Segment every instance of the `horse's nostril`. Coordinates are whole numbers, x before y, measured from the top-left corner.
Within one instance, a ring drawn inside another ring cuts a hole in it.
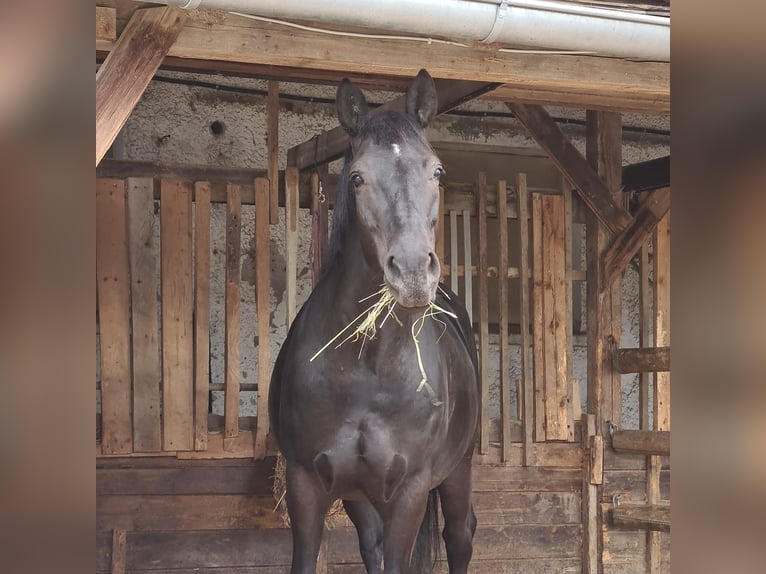
[[[394,256],[389,256],[386,263],[387,271],[397,277],[400,273],[399,265],[395,262]]]
[[[434,252],[429,252],[428,257],[428,267],[430,271],[436,271],[438,260]]]

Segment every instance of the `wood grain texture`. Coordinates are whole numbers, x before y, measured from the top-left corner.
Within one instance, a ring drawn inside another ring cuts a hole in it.
[[[625,430],[616,430],[612,437],[612,447],[615,451],[627,453],[666,456],[670,455],[670,431]]]
[[[111,564],[110,574],[125,574],[126,570],[126,551],[127,533],[125,529],[114,529],[112,533]]]
[[[95,30],[96,40],[112,41],[116,40],[116,9],[111,7],[97,6],[95,8]]]
[[[613,509],[612,515],[614,524],[623,528],[670,532],[671,519],[670,514],[670,505],[619,505]]]
[[[194,214],[195,221],[194,230],[194,364],[194,451],[203,451],[207,449],[209,398],[210,366],[210,195],[210,186],[208,182],[196,182],[194,186],[195,199]]]
[[[593,474],[592,470],[594,463],[590,455],[584,458],[582,473],[582,517],[583,531],[582,562],[584,574],[599,574],[601,540],[600,533],[601,527],[599,508],[600,487],[592,482]],[[583,418],[582,439],[582,447],[589,450],[596,435],[596,418],[594,414],[585,414]]]
[[[520,337],[521,351],[520,355],[521,381],[522,390],[517,399],[521,404],[523,430],[524,466],[530,465],[534,426],[534,390],[530,360],[530,331],[529,264],[529,201],[526,174],[518,173],[516,180],[516,186],[519,220],[519,244],[520,314]]]
[[[190,21],[170,51],[174,65],[184,65],[194,69],[218,72],[224,66],[233,71],[253,73],[255,67],[274,77],[274,66],[280,66],[278,78],[318,78],[335,85],[343,74],[362,76],[361,80],[377,75],[383,80],[414,77],[420,68],[427,67],[433,77],[498,83],[505,84],[499,99],[524,99],[542,103],[587,108],[669,114],[670,92],[670,67],[668,63],[640,62],[588,56],[517,53],[488,53],[484,50],[467,50],[461,47],[421,43],[414,54],[412,42],[392,40],[386,42],[386,49],[382,53],[380,40],[361,38],[344,38],[342,42],[333,36],[301,31],[231,15],[219,24]],[[101,41],[96,44],[97,50],[110,50],[113,44]],[[399,89],[403,89],[407,82],[397,83]]]
[[[458,235],[457,212],[454,210],[450,210],[449,214],[450,230],[450,269],[449,273],[450,277],[450,285],[452,292],[458,295],[459,293],[458,276]]]
[[[271,267],[270,236],[268,213],[269,199],[269,189],[268,180],[260,178],[255,180],[256,198],[255,221],[255,244],[256,248],[255,263],[257,267],[256,286],[256,300],[258,327],[258,382],[257,405],[257,426],[255,438],[254,455],[257,460],[267,457],[267,442],[269,431],[268,400],[271,369],[270,356],[270,310],[271,306],[270,287],[270,271]]]
[[[194,446],[194,411],[193,378],[194,374],[192,313],[193,305],[192,218],[192,185],[187,182],[163,180],[160,211],[161,227],[162,344],[163,386],[163,450],[172,451],[192,450]]]
[[[96,247],[97,287],[101,369],[102,450],[106,454],[129,453],[132,449],[131,388],[131,360],[129,272],[126,223],[125,182],[116,180],[98,180],[96,187]]]
[[[463,228],[464,258],[464,266],[467,270],[472,268],[472,257],[473,253],[471,225],[471,213],[465,209],[462,213]],[[473,285],[472,274],[468,273],[463,274],[464,279],[465,293],[464,300],[469,319],[474,323],[473,303],[474,299],[473,294]],[[475,194],[477,200],[477,204],[482,201],[480,198],[481,192],[477,186]],[[484,201],[486,205],[486,199]]]
[[[132,354],[133,374],[133,451],[138,452],[155,452],[161,450],[161,372],[157,299],[157,279],[158,263],[155,256],[156,248],[154,236],[159,222],[154,215],[153,180],[145,178],[129,178],[127,182],[127,207],[131,287]]]
[[[509,257],[508,232],[506,185],[506,180],[498,180],[497,186],[498,231],[499,247],[498,276],[498,292],[500,312],[500,347],[499,351],[500,387],[501,443],[501,461],[505,463],[510,459],[511,439],[511,385],[510,374],[511,362],[508,332],[510,320],[508,296],[508,261]]]
[[[124,124],[183,27],[187,15],[178,7],[158,7],[137,10],[133,15],[96,75],[96,166],[100,162]]]
[[[268,162],[267,177],[270,183],[270,194],[269,217],[271,226],[279,223],[279,153],[279,82],[273,80],[268,82],[267,93],[267,158]]]
[[[485,454],[489,451],[489,373],[490,369],[489,360],[488,305],[488,282],[486,274],[486,269],[488,265],[487,256],[487,240],[486,193],[486,174],[482,172],[478,176],[476,191],[478,200],[479,271],[479,348],[480,370],[481,403],[480,424],[480,453]],[[466,274],[466,298],[470,297],[471,293],[468,289],[470,274]],[[466,255],[465,268],[469,268],[470,263]],[[470,218],[464,216],[464,221],[470,221]]]
[[[631,223],[632,217],[614,198],[610,188],[587,162],[544,109],[540,106],[527,104],[507,103],[508,106],[530,135],[546,153],[575,188],[583,201],[607,228],[614,233],[619,233]]]
[[[435,242],[436,253],[442,267],[445,263],[445,188],[440,185],[439,188],[439,208],[437,220],[437,224]]]
[[[544,275],[543,262],[542,207],[541,194],[532,194],[532,263],[533,331],[534,381],[534,437],[537,442],[546,441],[545,366],[543,296],[543,279]]]
[[[668,372],[670,369],[670,347],[645,347],[643,348],[627,348],[615,349],[614,360],[616,370],[620,373]]]
[[[603,256],[604,258],[603,271],[604,275],[602,289],[607,289],[617,277],[621,275],[641,247],[651,235],[659,222],[670,208],[670,188],[666,187],[650,193],[642,203],[635,214],[633,221],[617,236],[616,236]]]
[[[286,307],[286,325],[289,329],[296,315],[297,297],[297,260],[298,238],[299,178],[299,171],[294,167],[288,167],[285,171],[285,211],[286,215],[285,230],[286,287],[285,291]]]
[[[227,445],[227,438],[236,437],[239,433],[240,360],[240,277],[241,225],[241,203],[239,186],[231,183],[228,188],[228,196],[226,216],[225,317],[225,362],[224,449]]]

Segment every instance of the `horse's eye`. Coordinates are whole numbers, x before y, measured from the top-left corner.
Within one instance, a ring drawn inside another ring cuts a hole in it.
[[[434,178],[438,179],[439,178],[443,175],[444,175],[445,171],[442,166],[439,166],[435,169],[434,174]]]
[[[352,184],[356,187],[357,187],[361,186],[364,182],[363,178],[358,174],[353,174],[350,179]]]

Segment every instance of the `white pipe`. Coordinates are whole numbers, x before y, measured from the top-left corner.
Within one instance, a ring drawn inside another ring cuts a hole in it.
[[[358,0],[159,0],[159,2],[188,8],[214,9],[279,19],[320,21],[327,24],[355,26],[423,36],[429,36],[476,42],[494,42],[518,47],[585,52],[605,56],[669,62],[670,56],[670,23],[668,18],[610,9],[591,7],[547,0],[371,0],[365,3]]]

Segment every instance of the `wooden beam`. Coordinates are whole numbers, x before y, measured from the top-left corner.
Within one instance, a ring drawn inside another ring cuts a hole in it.
[[[604,255],[602,290],[607,289],[624,270],[642,246],[651,235],[659,222],[670,209],[670,188],[666,187],[649,194],[637,211],[633,220],[613,241]]]
[[[670,532],[670,505],[664,504],[659,505],[620,505],[614,508],[612,515],[614,524],[623,528],[655,531]]]
[[[486,48],[478,49],[422,43],[413,51],[413,42],[359,38],[344,38],[341,42],[335,37],[230,15],[224,16],[222,22],[210,23],[201,16],[189,15],[189,21],[169,54],[180,65],[186,65],[198,71],[217,72],[223,69],[239,69],[243,73],[259,73],[260,69],[279,73],[276,79],[302,79],[341,73],[395,78],[412,77],[425,66],[433,77],[507,84],[503,89],[514,90],[513,97],[521,95],[538,102],[589,108],[669,114],[670,68],[669,63],[641,62],[591,56],[488,52]],[[95,49],[105,51],[112,49],[113,42],[97,41]]]
[[[619,430],[614,432],[612,439],[612,446],[615,451],[623,453],[665,456],[670,455],[670,431]]]
[[[96,6],[96,19],[95,24],[96,40],[112,41],[116,40],[116,9],[111,7]]]
[[[614,364],[616,371],[622,374],[633,373],[662,372],[666,372],[670,370],[670,347],[647,347],[645,348],[628,348],[616,349],[614,355]]]
[[[270,289],[271,259],[269,213],[269,183],[267,179],[259,178],[255,182],[256,193],[255,224],[256,303],[258,346],[258,364],[257,425],[254,448],[254,457],[258,460],[265,458],[268,453],[268,437],[270,430],[268,409],[269,383],[271,367],[270,356],[270,312],[271,306]]]
[[[183,28],[186,17],[183,11],[176,7],[160,7],[139,10],[135,12],[112,50],[96,74],[96,166],[99,163],[123,126],[163,59]]]
[[[341,157],[350,144],[349,136],[342,127],[338,126],[322,133],[301,144],[288,150],[287,164],[302,170],[329,162]],[[463,103],[486,93],[495,88],[499,84],[482,82],[437,79],[435,82],[438,102],[437,115],[442,114],[458,106]],[[390,111],[404,111],[405,96],[402,95],[371,111],[374,114]]]
[[[521,402],[521,416],[523,423],[523,460],[524,466],[532,465],[533,445],[534,413],[534,392],[530,354],[530,327],[529,278],[529,198],[527,188],[526,173],[518,173],[516,178],[517,206],[519,217],[519,269],[520,285],[519,289],[520,319],[520,371],[522,392],[518,394],[517,401]]]
[[[541,106],[514,102],[506,104],[530,135],[546,153],[576,189],[582,199],[605,226],[614,233],[620,232],[628,226],[632,220],[630,214],[615,201],[608,187],[594,169],[590,167],[586,161],[560,129],[555,122]]]
[[[269,219],[271,225],[275,225],[279,223],[279,183],[280,185],[279,158],[279,82],[275,81],[268,81],[267,104],[267,124],[268,170],[267,170],[270,187]]]
[[[486,191],[487,187],[486,176],[485,172],[479,172],[476,189],[479,214],[478,218],[479,258],[479,356],[481,401],[480,424],[480,453],[486,455],[489,451],[489,350],[488,315],[488,283],[485,271],[488,264],[487,257],[487,244]],[[470,274],[466,274],[466,301],[472,296],[471,291],[468,287]],[[466,244],[466,266],[469,266],[470,240]],[[470,226],[468,226],[466,237],[471,238]],[[470,221],[469,217],[464,214],[464,221]]]
[[[662,188],[670,186],[670,156],[665,156],[651,160],[630,165],[623,168],[622,175],[623,191],[627,192],[632,191],[645,191]]]

